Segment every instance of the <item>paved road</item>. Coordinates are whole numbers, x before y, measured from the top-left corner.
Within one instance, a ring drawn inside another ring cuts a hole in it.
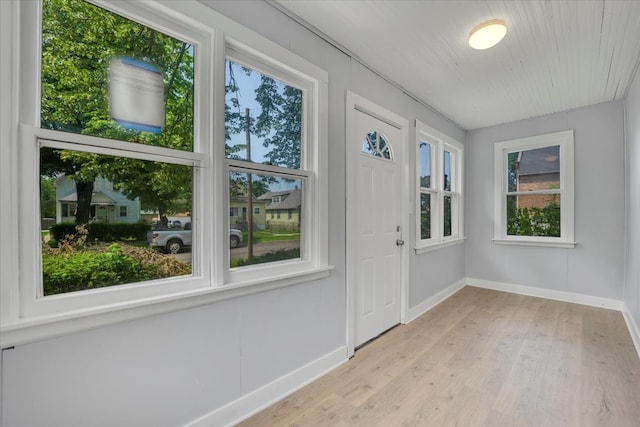
[[[265,242],[254,245],[254,256],[258,256],[270,252],[274,252],[279,250],[283,250],[299,248],[300,243],[299,240],[284,240],[282,241],[275,241]],[[247,258],[248,254],[248,248],[245,243],[241,246],[230,250],[230,256],[232,260]],[[180,261],[190,263],[191,261],[191,251],[188,249],[176,255],[176,259]]]

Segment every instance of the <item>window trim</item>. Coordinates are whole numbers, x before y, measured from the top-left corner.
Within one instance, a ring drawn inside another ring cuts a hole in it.
[[[104,306],[119,305],[125,306],[131,302],[212,287],[210,246],[205,245],[210,225],[204,221],[199,222],[198,218],[212,217],[213,213],[202,203],[196,203],[196,195],[211,178],[210,160],[211,156],[211,134],[203,117],[206,117],[208,101],[214,94],[211,90],[195,90],[194,104],[193,151],[186,151],[40,128],[41,76],[40,58],[41,54],[42,2],[22,2],[19,7],[23,34],[29,32],[33,37],[15,37],[21,52],[31,52],[21,56],[19,84],[21,107],[19,118],[20,163],[22,171],[19,179],[21,207],[19,228],[20,238],[20,259],[19,308],[20,318],[52,317],[71,312],[90,312]],[[194,239],[192,260],[193,270],[192,275],[160,280],[155,280],[44,297],[42,291],[40,238],[39,227],[32,226],[39,223],[39,160],[41,147],[55,148],[178,164],[194,167],[194,210],[196,222],[193,227],[203,234],[201,239]],[[169,16],[166,10],[152,5],[90,1],[90,3],[161,32],[188,42],[193,46],[196,53],[194,64],[194,87],[205,86],[213,71],[211,65],[213,32],[184,15]]]
[[[107,325],[173,311],[328,277],[333,267],[328,264],[328,179],[327,175],[328,99],[328,73],[303,58],[197,2],[164,3],[114,2],[103,0],[88,1],[172,36],[197,44],[188,34],[199,34],[205,39],[195,48],[198,56],[195,66],[206,70],[195,73],[202,76],[204,95],[194,102],[194,115],[211,118],[212,122],[195,119],[196,127],[206,133],[194,138],[194,151],[204,151],[206,160],[200,166],[197,180],[214,184],[194,188],[194,200],[199,199],[201,212],[209,212],[211,220],[202,220],[200,246],[196,251],[201,255],[219,253],[208,261],[208,272],[198,279],[202,283],[192,289],[160,293],[139,298],[114,301],[101,300],[100,304],[79,308],[67,307],[60,310],[38,314],[24,312],[18,288],[26,281],[18,272],[34,266],[33,255],[30,251],[39,238],[33,230],[33,222],[39,215],[33,207],[33,201],[26,209],[22,203],[7,204],[0,212],[4,221],[21,228],[14,233],[19,250],[8,252],[9,258],[0,260],[7,276],[16,280],[4,280],[1,285],[0,343],[3,348]],[[228,205],[205,195],[205,191],[225,195],[226,169],[223,156],[224,142],[224,96],[213,96],[224,92],[224,77],[225,45],[231,40],[259,58],[277,60],[293,73],[312,79],[313,109],[316,115],[308,122],[312,145],[307,161],[315,173],[310,179],[310,185],[315,186],[315,202],[306,214],[312,216],[317,224],[317,240],[307,243],[315,256],[305,269],[272,271],[267,278],[264,273],[234,281],[225,281],[225,270],[228,266],[228,250],[214,247],[213,242],[228,241]],[[36,137],[56,141],[53,131],[39,128],[39,110],[35,107],[40,103],[39,65],[40,3],[12,0],[8,6],[3,5],[3,24],[6,16],[19,24],[2,26],[2,53],[13,59],[10,66],[12,79],[3,79],[0,86],[13,96],[0,100],[3,111],[12,112],[9,126],[2,131],[3,136],[13,135],[7,148],[10,156],[3,156],[2,166],[11,165],[9,157],[24,168],[28,159],[35,158],[35,147],[25,156],[19,148],[23,138]],[[26,174],[17,167],[3,168],[3,177],[8,174],[13,187],[7,192],[16,200],[22,201],[26,189],[37,189],[35,174],[26,181],[22,179]],[[99,138],[83,136],[74,143],[94,147],[102,144]],[[167,155],[164,148],[147,146],[159,158]],[[117,141],[104,140],[104,149],[120,148]],[[183,152],[182,155],[200,157],[199,153]],[[183,280],[179,278],[167,281],[174,285]],[[77,137],[73,134],[65,134],[65,140]],[[66,295],[46,297],[64,300]],[[103,288],[105,296],[114,289]],[[32,243],[21,242],[26,235]],[[27,170],[33,170],[32,162]]]
[[[415,172],[416,196],[415,204],[416,220],[416,240],[414,250],[419,254],[462,243],[466,238],[464,234],[464,146],[447,135],[417,120],[416,119]],[[428,143],[431,147],[431,188],[421,187],[420,177],[421,171],[420,146],[422,142]],[[420,200],[421,194],[431,194],[431,237],[427,239],[421,239],[421,205]],[[444,196],[450,196],[457,201],[452,204],[452,236],[444,236]],[[445,150],[451,153],[450,167],[451,171],[451,190],[444,190],[444,154]]]
[[[320,178],[326,166],[322,160],[326,155],[319,150],[327,150],[320,142],[315,116],[319,120],[322,113],[318,108],[323,103],[322,84],[318,78],[293,69],[277,58],[269,58],[237,40],[226,38],[225,61],[229,60],[302,90],[303,96],[302,107],[301,153],[300,165],[297,169],[250,162],[242,159],[225,159],[228,171],[285,177],[302,180],[302,208],[300,248],[301,258],[283,261],[226,269],[225,282],[227,286],[233,284],[257,280],[261,277],[308,270],[324,264],[325,250],[321,249],[326,228],[326,202],[321,202],[317,195],[321,196],[324,191]],[[277,219],[281,219],[281,213],[278,209]]]
[[[574,228],[575,224],[574,211],[574,130],[558,132],[527,137],[498,142],[494,143],[494,235],[493,240],[494,244],[574,248],[576,244],[574,240]],[[532,150],[556,145],[560,147],[560,189],[553,191],[560,194],[561,218],[561,230],[560,237],[532,236],[517,236],[507,235],[506,224],[506,206],[508,161],[507,156],[509,152]]]

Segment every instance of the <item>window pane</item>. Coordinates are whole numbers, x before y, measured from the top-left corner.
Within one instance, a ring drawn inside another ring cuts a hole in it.
[[[193,167],[65,150],[42,148],[40,173],[41,179],[40,199],[42,223],[42,267],[44,295],[50,295],[191,274],[192,255],[188,247],[191,243],[192,179]],[[175,252],[176,256],[161,254],[150,246]],[[169,230],[169,221],[176,227]],[[184,253],[176,253],[185,248]]]
[[[452,236],[452,197],[445,195],[444,198],[444,236]]]
[[[421,141],[419,146],[420,164],[420,187],[427,188],[432,188],[431,177],[431,152],[432,148],[431,144],[426,143]]]
[[[547,194],[543,195],[511,195],[507,196],[507,235],[533,236],[560,237],[560,222],[561,218],[560,203],[560,196],[556,194]]]
[[[189,151],[193,150],[193,135],[194,53],[191,45],[83,1],[77,0],[44,0],[43,5],[41,126],[45,128],[146,144],[156,145]]]
[[[444,189],[446,191],[451,191],[451,154],[450,152],[445,150],[444,153]]]
[[[560,146],[550,146],[537,149],[508,153],[507,162],[508,160],[508,192],[525,191],[530,191],[554,189],[560,188]]]
[[[225,131],[226,144],[225,148],[226,158],[239,159],[288,168],[299,169],[301,164],[302,112],[303,99],[301,90],[252,69],[242,66],[231,61],[226,61]]]
[[[420,232],[421,234],[421,239],[431,239],[431,194],[425,193],[420,193],[420,200],[421,210],[420,214],[421,228]]]
[[[363,141],[362,146],[362,153],[368,154],[389,160],[393,160],[390,146],[388,142],[384,136],[380,133],[375,131],[370,131],[366,136]]]
[[[242,213],[240,217],[230,217],[231,231],[230,268],[277,261],[301,258],[300,248],[302,200],[303,183],[301,179],[291,179],[232,171],[229,175],[230,206]],[[252,194],[251,198],[246,196]]]

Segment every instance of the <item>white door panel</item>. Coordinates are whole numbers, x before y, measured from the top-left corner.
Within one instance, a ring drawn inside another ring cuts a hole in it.
[[[350,150],[356,150],[357,163],[350,166],[357,168],[357,200],[355,209],[357,229],[355,247],[357,265],[355,269],[356,277],[355,345],[357,346],[376,336],[400,322],[400,290],[401,286],[400,273],[400,263],[401,251],[396,244],[399,234],[400,216],[402,201],[400,164],[402,145],[402,134],[399,129],[367,114],[356,110],[354,135],[353,140],[348,141]],[[372,146],[366,146],[367,136],[373,142]]]

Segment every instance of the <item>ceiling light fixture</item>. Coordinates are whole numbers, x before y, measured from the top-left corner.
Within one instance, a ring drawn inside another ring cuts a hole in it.
[[[507,30],[504,19],[493,19],[484,22],[478,25],[470,32],[469,41],[469,46],[475,49],[482,50],[490,48],[500,42],[506,34]]]

